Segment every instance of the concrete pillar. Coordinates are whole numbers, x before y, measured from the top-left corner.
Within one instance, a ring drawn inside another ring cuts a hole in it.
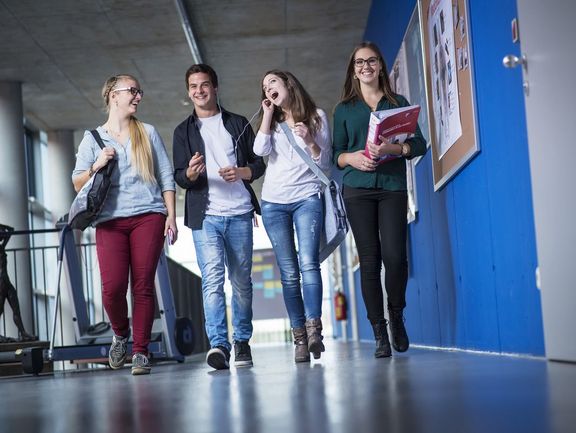
[[[68,212],[71,204],[76,194],[71,179],[72,172],[75,165],[75,157],[74,134],[72,130],[54,130],[47,132],[47,164],[50,169],[48,176],[51,187],[46,191],[46,206],[50,209],[54,222],[55,222]],[[60,282],[61,286],[61,313],[63,328],[57,327],[56,340],[57,344],[70,345],[77,343],[73,323],[73,315],[72,300],[69,295],[70,291],[70,283],[64,274]],[[46,173],[44,181],[48,181]],[[62,336],[61,344],[59,336]],[[82,240],[78,238],[78,243]],[[75,288],[81,290],[83,288]]]
[[[48,191],[49,196],[46,202],[56,221],[69,211],[70,206],[75,196],[75,192],[71,180],[71,175],[75,165],[74,135],[72,130],[55,130],[47,133],[48,143],[47,162],[50,169],[50,187]]]
[[[28,200],[23,121],[22,87],[20,82],[0,81],[0,151],[2,167],[0,171],[0,223],[11,226],[16,230],[28,230]],[[29,237],[24,235],[16,235],[11,238],[7,248],[25,249],[16,255],[18,267],[14,273],[13,255],[8,257],[8,266],[10,278],[17,290],[22,318],[27,332],[33,334],[32,319],[32,301],[30,257],[28,252],[29,246]],[[13,323],[11,309],[6,301],[4,311],[6,324],[5,335],[13,337],[18,337],[17,329]]]

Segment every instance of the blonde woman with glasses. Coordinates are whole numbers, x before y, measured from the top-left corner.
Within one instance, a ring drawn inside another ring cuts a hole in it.
[[[113,340],[109,353],[109,364],[114,370],[123,367],[127,354],[127,345],[130,332],[126,294],[130,277],[133,301],[132,312],[132,375],[150,374],[148,351],[155,309],[154,290],[155,273],[166,235],[170,234],[174,242],[177,236],[175,216],[175,186],[172,167],[163,142],[155,128],[136,119],[135,115],[144,94],[137,79],[130,75],[118,75],[109,78],[103,86],[102,95],[108,115],[107,121],[96,129],[106,147],[102,149],[88,130],[79,146],[72,178],[75,189],[79,191],[94,173],[106,166],[112,159],[116,159],[117,167],[112,174],[112,184],[103,208],[94,225],[96,229],[96,244],[103,290],[103,303],[114,332]]]

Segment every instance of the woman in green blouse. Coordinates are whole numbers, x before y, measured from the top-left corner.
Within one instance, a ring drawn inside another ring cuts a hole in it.
[[[391,351],[384,311],[384,303],[380,275],[383,262],[385,269],[385,284],[393,346],[396,351],[403,352],[409,348],[409,341],[404,325],[403,313],[408,272],[406,247],[407,215],[406,159],[425,154],[426,144],[418,127],[415,136],[401,144],[391,143],[381,136],[378,143],[367,143],[371,158],[364,155],[367,137],[369,119],[371,112],[411,105],[404,97],[392,92],[384,60],[378,47],[370,42],[364,42],[354,49],[349,62],[342,97],[334,112],[333,159],[338,168],[344,170],[343,181],[343,195],[350,224],[358,250],[363,298],[376,340],[375,357],[390,357]],[[396,156],[379,165],[375,160],[385,155]]]

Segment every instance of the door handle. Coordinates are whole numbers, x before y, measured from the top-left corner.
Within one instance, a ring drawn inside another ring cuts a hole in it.
[[[504,67],[509,68],[514,68],[518,66],[518,65],[522,65],[526,70],[527,66],[527,61],[526,57],[523,53],[520,58],[514,55],[507,55],[503,58],[502,62]]]
[[[504,68],[516,68],[518,65],[522,65],[525,74],[527,71],[527,60],[525,54],[522,54],[520,58],[514,55],[510,54],[505,56],[502,61]],[[523,88],[525,96],[529,96],[529,85],[527,80],[524,80],[522,84],[523,84]]]

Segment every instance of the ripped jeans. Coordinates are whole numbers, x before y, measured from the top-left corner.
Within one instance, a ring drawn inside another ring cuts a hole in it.
[[[280,204],[262,201],[262,215],[264,226],[272,244],[280,271],[284,300],[292,328],[302,328],[307,320],[321,317],[322,297],[322,281],[320,272],[319,251],[320,236],[323,224],[323,207],[320,195],[316,194],[298,202],[286,204]],[[298,251],[295,244],[295,232],[298,243]]]

